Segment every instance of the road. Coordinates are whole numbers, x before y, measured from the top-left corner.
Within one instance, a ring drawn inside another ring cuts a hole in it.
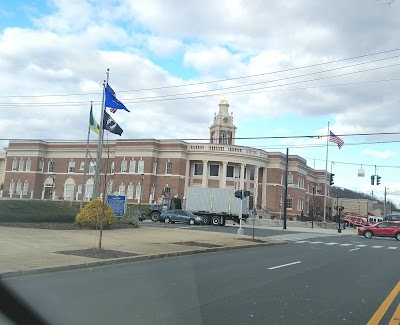
[[[315,237],[302,233],[303,239],[294,239],[293,234],[276,234],[276,236],[292,236],[289,244],[156,260],[81,270],[68,271],[6,279],[6,284],[10,286],[54,324],[258,324],[366,324],[376,312],[376,318],[382,317],[381,324],[388,324],[400,302],[400,294],[389,295],[400,280],[399,264],[400,256],[400,242],[393,239],[368,239],[354,236],[325,236],[320,234]],[[388,310],[379,308],[388,295]]]

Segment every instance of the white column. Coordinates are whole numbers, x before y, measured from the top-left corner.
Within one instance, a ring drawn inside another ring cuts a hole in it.
[[[223,162],[222,171],[220,179],[220,182],[219,187],[222,188],[226,188],[226,183],[227,167],[227,162]]]
[[[239,189],[242,190],[244,189],[244,180],[245,166],[246,166],[245,164],[241,164],[240,173],[240,182]]]
[[[204,188],[208,186],[208,161],[204,160],[203,163],[203,170],[202,187]]]
[[[267,194],[266,192],[267,174],[267,168],[264,167],[263,169],[262,184],[262,201],[261,205],[265,210],[266,206],[266,200],[267,196],[265,195]]]
[[[191,164],[189,158],[186,162],[185,178],[184,185],[184,196],[186,199],[187,195],[187,190],[189,186],[190,170],[190,166]]]
[[[259,187],[258,185],[259,171],[260,167],[259,166],[255,166],[254,184],[253,206],[257,209],[258,195],[258,191]]]

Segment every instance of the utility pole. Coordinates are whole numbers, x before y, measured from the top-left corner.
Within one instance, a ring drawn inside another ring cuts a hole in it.
[[[338,233],[341,233],[341,222],[340,218],[341,219],[339,206],[338,205],[338,197],[336,194],[336,206],[337,210],[336,215],[338,219]]]
[[[288,189],[288,160],[289,150],[287,147],[286,156],[286,160],[285,179],[285,183],[284,202],[284,216],[283,225],[283,229],[287,229],[287,207]]]
[[[386,216],[386,203],[387,189],[385,185],[384,194],[384,209],[383,213],[384,215],[384,219]]]

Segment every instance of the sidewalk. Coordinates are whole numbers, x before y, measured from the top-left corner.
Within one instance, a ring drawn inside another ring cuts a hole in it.
[[[258,242],[249,241],[249,237],[220,233],[199,231],[184,229],[171,229],[148,227],[132,229],[103,230],[102,248],[106,250],[113,250],[137,254],[136,256],[108,259],[103,259],[62,254],[56,252],[98,248],[99,231],[93,230],[56,230],[0,227],[0,277],[5,277],[66,269],[70,269],[112,264],[171,256],[176,256],[257,246],[281,244],[286,242],[260,237]],[[208,244],[217,245],[210,248],[204,247]],[[191,241],[191,245],[184,244]]]

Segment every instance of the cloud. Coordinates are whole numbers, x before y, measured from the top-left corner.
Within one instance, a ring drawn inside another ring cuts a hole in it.
[[[395,156],[395,152],[389,150],[383,151],[379,151],[366,149],[362,151],[361,154],[368,157],[371,157],[383,159],[387,159],[391,157]]]

